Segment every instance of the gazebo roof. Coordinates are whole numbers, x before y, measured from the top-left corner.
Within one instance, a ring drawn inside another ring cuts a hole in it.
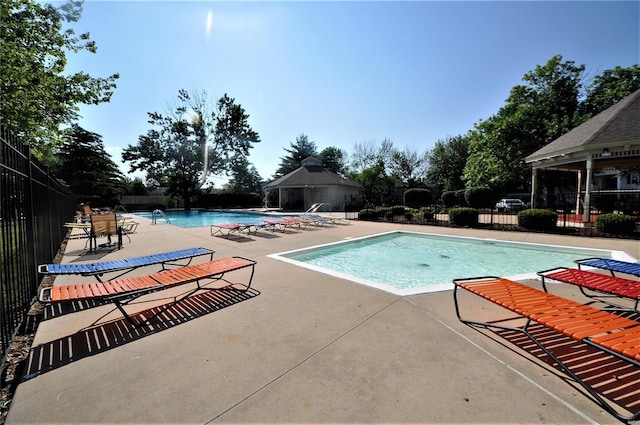
[[[621,159],[625,157],[640,155],[640,150],[634,154],[634,149],[638,151],[640,143],[640,90],[637,90],[617,103],[525,158],[526,163],[546,162],[549,166],[558,161],[565,163],[584,161],[590,153],[594,159],[608,159],[619,155]],[[538,163],[537,168],[542,165]]]
[[[301,162],[302,166],[286,175],[275,180],[267,184],[264,188],[269,189],[280,187],[331,186],[348,186],[361,188],[361,184],[353,180],[347,179],[323,167],[321,161],[314,157],[309,157]]]

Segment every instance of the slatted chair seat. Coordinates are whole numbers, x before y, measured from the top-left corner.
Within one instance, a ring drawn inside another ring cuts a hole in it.
[[[459,320],[464,323],[486,327],[504,329],[521,332],[539,347],[589,393],[599,405],[617,418],[626,421],[634,421],[640,419],[640,411],[628,416],[621,414],[599,394],[547,348],[529,329],[530,323],[534,322],[568,337],[610,354],[640,368],[640,322],[551,294],[526,285],[503,278],[491,276],[464,279],[455,279],[453,295],[456,314]],[[506,326],[499,321],[478,321],[467,319],[462,317],[458,294],[458,289],[463,289],[513,312],[528,320],[523,327]]]
[[[201,247],[197,248],[190,248],[136,257],[100,262],[75,264],[77,263],[53,264],[45,264],[38,267],[39,273],[49,275],[71,275],[94,276],[99,282],[105,273],[120,272],[124,272],[110,279],[115,279],[137,268],[152,265],[161,264],[163,271],[167,265],[181,266],[190,264],[193,259],[200,256],[209,255],[211,260],[215,251],[210,249]],[[178,264],[177,262],[183,260],[188,260],[187,264]]]
[[[640,277],[640,263],[628,262],[619,260],[604,258],[588,258],[584,259],[574,260],[580,270],[582,266],[587,266],[607,270],[613,275],[617,272],[628,274]]]
[[[578,286],[584,295],[591,298],[614,297],[626,298],[634,301],[634,305],[633,309],[637,311],[640,300],[640,281],[584,270],[572,268],[561,267],[538,272],[542,279],[543,290],[547,291],[546,281],[549,279]],[[590,294],[584,291],[584,289],[596,291],[604,295]]]
[[[130,277],[101,282],[65,285],[55,285],[41,290],[39,300],[44,303],[58,304],[89,300],[100,301],[99,305],[109,302],[113,302],[127,320],[134,322],[123,307],[143,295],[176,286],[196,282],[196,287],[184,293],[171,304],[177,303],[198,291],[230,289],[245,292],[250,289],[255,271],[255,261],[241,257],[230,257],[211,261],[202,264],[186,266],[178,269],[160,271],[146,276]],[[247,284],[229,282],[223,277],[228,273],[246,268],[251,268]],[[205,287],[200,281],[206,281],[204,285],[223,280],[229,284],[222,287]]]

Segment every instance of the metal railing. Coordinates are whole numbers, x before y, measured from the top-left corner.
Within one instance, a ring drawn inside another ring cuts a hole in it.
[[[0,371],[4,365],[4,360],[11,341],[24,323],[29,309],[36,295],[41,280],[36,269],[37,264],[50,262],[55,258],[66,235],[63,223],[72,219],[76,206],[76,197],[57,182],[43,165],[30,154],[29,146],[0,127],[0,345],[2,356]]]

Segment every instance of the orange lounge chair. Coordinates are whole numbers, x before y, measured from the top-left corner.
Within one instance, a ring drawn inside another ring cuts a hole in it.
[[[571,377],[583,387],[600,406],[617,418],[624,421],[637,421],[640,417],[640,410],[628,417],[619,412],[547,348],[528,329],[532,321],[547,328],[610,354],[640,368],[640,322],[553,295],[526,285],[502,278],[491,276],[464,279],[455,279],[453,296],[457,318],[463,323],[490,328],[496,328],[519,332],[525,335],[541,349]],[[458,289],[464,289],[517,314],[527,320],[522,328],[503,325],[496,321],[484,322],[469,320],[461,317],[458,295]]]
[[[122,244],[122,228],[118,224],[117,218],[116,214],[90,214],[90,222],[91,226],[89,240],[89,252],[96,252],[98,247],[97,242],[97,237],[107,237],[107,242],[105,246],[110,247],[112,244],[111,236],[117,236],[117,248],[121,250]]]
[[[211,224],[211,236],[215,236],[216,234],[220,233],[220,235],[228,239],[231,233],[238,232],[238,233],[242,231],[244,227],[240,224],[236,223],[223,223],[219,224]]]
[[[39,298],[42,303],[63,303],[93,299],[112,301],[125,317],[129,317],[123,306],[143,295],[175,286],[196,282],[198,287],[174,302],[178,302],[199,290],[215,290],[220,288],[208,288],[201,285],[200,280],[216,281],[224,280],[237,290],[236,286],[223,278],[226,273],[251,267],[251,273],[247,284],[242,286],[241,291],[246,292],[251,286],[256,262],[242,257],[228,257],[194,265],[186,266],[177,269],[165,270],[145,276],[132,277],[100,282],[65,285],[55,285],[51,287],[42,289]]]
[[[640,281],[633,280],[584,270],[562,267],[555,268],[536,273],[541,276],[543,289],[548,292],[545,279],[549,279],[578,286],[583,294],[588,297],[596,299],[601,298],[606,298],[619,297],[631,299],[635,302],[633,310],[638,311],[638,305],[640,301]],[[598,292],[595,294],[585,292],[585,289]]]

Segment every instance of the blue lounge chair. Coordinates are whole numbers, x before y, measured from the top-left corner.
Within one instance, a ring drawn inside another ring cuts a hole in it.
[[[118,260],[100,262],[75,264],[71,263],[59,264],[46,264],[38,266],[38,272],[42,274],[51,275],[71,275],[94,276],[100,283],[102,274],[123,271],[120,274],[110,279],[115,279],[137,268],[150,265],[161,264],[164,271],[166,265],[183,266],[190,264],[193,258],[205,255],[209,255],[211,260],[215,251],[205,248],[190,248],[180,250]],[[184,260],[188,259],[187,264],[178,264],[176,261]]]
[[[608,270],[613,276],[615,271],[616,272],[629,274],[640,277],[640,263],[627,262],[618,260],[603,258],[585,258],[587,259],[574,260],[580,269],[583,266],[588,266],[601,269]]]

